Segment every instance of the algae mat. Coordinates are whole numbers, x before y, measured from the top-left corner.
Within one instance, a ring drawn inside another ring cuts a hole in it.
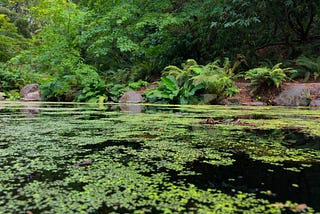
[[[298,213],[316,213],[320,211],[320,109],[270,107],[251,107],[148,105],[142,106],[136,105],[130,106],[110,104],[100,105],[91,105],[71,103],[22,103],[0,102],[0,213]]]

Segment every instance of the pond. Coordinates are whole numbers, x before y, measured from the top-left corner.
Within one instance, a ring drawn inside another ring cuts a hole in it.
[[[136,105],[60,103],[30,103],[0,102],[0,213],[178,213],[320,213],[320,109],[272,107],[220,106]]]

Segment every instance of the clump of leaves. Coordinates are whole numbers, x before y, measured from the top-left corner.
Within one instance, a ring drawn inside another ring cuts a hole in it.
[[[147,85],[150,84],[146,81],[140,79],[140,80],[133,82],[129,83],[128,87],[133,90],[137,90],[142,88],[143,87],[149,86]]]
[[[297,77],[302,76],[304,77],[304,81],[308,81],[313,75],[313,79],[315,80],[319,77],[320,73],[320,56],[319,56],[316,58],[311,58],[301,55],[303,56],[298,57],[296,61],[296,63],[299,67],[298,72],[292,77]]]
[[[79,63],[72,71],[64,73],[56,73],[45,80],[41,83],[42,95],[44,100],[60,101],[70,101],[74,100],[79,101],[96,102],[100,101],[106,92],[106,87],[105,83],[93,67],[83,64]]]
[[[174,103],[187,104],[200,102],[200,98],[205,94],[212,94],[214,98],[210,101],[213,103],[217,103],[222,98],[226,96],[231,96],[238,91],[232,80],[233,74],[229,66],[230,62],[226,59],[223,67],[219,65],[219,59],[206,65],[200,65],[193,59],[187,60],[182,69],[172,65],[165,67],[162,74],[161,80],[158,87],[146,93],[148,99],[154,100],[169,101],[169,103]]]
[[[27,84],[35,83],[39,82],[43,75],[40,74],[35,72],[30,71],[30,65],[25,65],[17,66],[13,64],[9,63],[5,64],[0,64],[0,91],[3,91],[8,92],[12,90],[19,90]]]
[[[232,96],[240,91],[236,88],[236,87],[233,80],[234,75],[233,73],[234,69],[230,67],[230,61],[226,58],[223,65],[223,67],[219,66],[219,60],[216,60],[215,62],[207,64],[208,65],[202,67],[202,68],[196,76],[192,77],[193,83],[196,85],[201,85],[205,88],[205,93],[209,94],[213,94],[216,98],[214,101],[216,102],[226,96]]]
[[[160,98],[160,102],[167,103],[165,102],[176,104],[176,103],[183,104],[194,104],[198,102],[199,102],[199,100],[195,95],[197,91],[203,88],[201,85],[196,86],[193,84],[188,80],[186,80],[182,86],[179,86],[178,82],[177,81],[174,77],[170,75],[170,76],[161,77],[160,86],[146,93],[146,94],[149,99],[153,99],[156,100]]]
[[[250,81],[251,89],[251,94],[255,94],[262,93],[267,91],[271,91],[272,89],[279,88],[284,81],[288,79],[287,73],[292,73],[296,70],[294,70],[290,68],[281,68],[281,63],[278,63],[271,68],[265,67],[261,67],[252,69],[246,72],[245,77],[245,79]]]

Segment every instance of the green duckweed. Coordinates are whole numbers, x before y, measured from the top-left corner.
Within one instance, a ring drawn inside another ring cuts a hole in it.
[[[139,113],[122,112],[120,106],[108,104],[101,106],[72,103],[36,103],[32,104],[1,102],[0,110],[0,213],[25,213],[29,211],[33,213],[268,213],[297,212],[297,206],[302,203],[306,203],[308,207],[298,212],[315,213],[320,210],[315,201],[319,199],[320,183],[313,178],[320,165],[320,129],[318,125],[320,121],[320,109],[267,107],[244,107],[206,106],[148,105],[142,106],[143,111]],[[288,189],[273,184],[267,177],[279,179],[296,178],[286,182]],[[302,176],[309,176],[307,182],[313,190],[308,196],[305,184],[298,179]],[[212,124],[202,123],[209,118],[222,123]],[[242,122],[236,123],[223,123],[229,119]],[[294,194],[303,194],[302,200]]]

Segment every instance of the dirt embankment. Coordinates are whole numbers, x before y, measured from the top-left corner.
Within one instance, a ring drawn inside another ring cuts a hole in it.
[[[232,105],[255,105],[253,106],[262,105],[268,105],[291,106],[320,106],[320,83],[310,82],[311,83],[293,82],[287,82],[282,84],[280,88],[269,93],[260,93],[257,95],[252,95],[250,92],[251,89],[249,83],[245,82],[237,82],[236,84],[240,91],[239,93],[232,97],[225,99],[221,104]]]

